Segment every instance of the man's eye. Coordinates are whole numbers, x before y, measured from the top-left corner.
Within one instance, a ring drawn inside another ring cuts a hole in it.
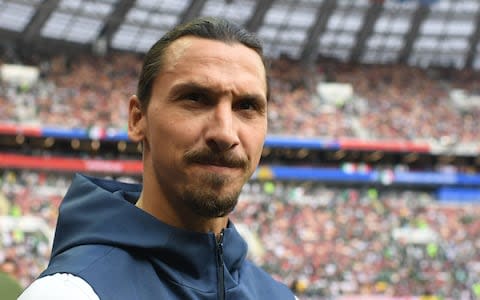
[[[183,98],[187,100],[191,100],[192,101],[197,102],[201,101],[205,99],[205,96],[203,94],[199,93],[187,93]]]
[[[253,112],[264,113],[266,109],[265,105],[260,101],[253,99],[246,99],[242,101],[239,101],[237,105],[237,109],[244,111]]]
[[[251,101],[243,101],[239,103],[238,108],[244,110],[255,110],[257,109],[257,105]]]

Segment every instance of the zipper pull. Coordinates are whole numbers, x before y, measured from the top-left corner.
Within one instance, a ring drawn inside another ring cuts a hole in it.
[[[218,238],[217,243],[218,254],[223,256],[223,243],[224,233],[224,229],[222,229]]]

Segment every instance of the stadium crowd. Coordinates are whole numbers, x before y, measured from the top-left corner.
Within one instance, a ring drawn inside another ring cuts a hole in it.
[[[327,187],[319,183],[309,182],[251,181],[244,188],[237,208],[232,217],[239,227],[247,228],[251,258],[260,264],[277,278],[292,287],[302,299],[334,299],[337,295],[356,294],[402,296],[421,295],[431,291],[437,296],[455,299],[478,299],[480,293],[480,207],[466,204],[462,206],[442,205],[437,203],[431,193],[416,191],[399,191],[369,187],[348,188],[344,187]],[[4,170],[1,175],[0,188],[0,199],[1,215],[14,217],[33,216],[41,218],[53,229],[59,203],[68,186],[72,174]],[[25,286],[31,282],[47,262],[49,255],[49,246],[48,234],[15,227],[11,229],[1,228],[0,259],[0,269],[14,275]],[[138,181],[135,177],[122,180]],[[407,234],[396,234],[406,229]]]
[[[480,91],[478,87],[479,73],[468,70],[459,71],[443,69],[434,69],[424,70],[406,65],[375,66],[361,65],[335,64],[328,68],[334,70],[334,81],[351,83],[360,99],[366,105],[358,105],[354,106],[363,128],[380,138],[412,140],[434,140],[453,143],[471,143],[477,141],[479,137],[474,121],[480,116],[480,105],[476,104],[468,109],[458,106],[451,96],[451,90],[462,89],[469,95],[480,95]]]
[[[281,135],[299,135],[311,137],[358,137],[367,139],[425,140],[446,143],[472,143],[480,138],[475,122],[480,116],[480,105],[470,101],[468,109],[452,100],[451,90],[462,89],[467,97],[480,95],[478,84],[480,74],[469,70],[421,69],[405,65],[386,66],[349,64],[331,61],[322,61],[307,67],[287,57],[281,56],[271,62],[272,101],[269,110],[270,134]],[[132,54],[114,53],[105,57],[88,55],[55,56],[49,59],[34,57],[20,59],[5,55],[0,63],[16,63],[34,65],[40,69],[39,83],[18,85],[2,82],[0,86],[0,106],[7,108],[0,111],[0,123],[77,128],[94,128],[98,130],[126,129],[127,99],[136,89],[136,82],[141,62],[140,56]],[[318,91],[318,85],[324,83],[343,83],[352,85],[354,93],[350,98],[335,102],[327,101]]]
[[[290,285],[301,297],[323,297],[327,299],[344,294],[382,294],[399,296],[418,295],[432,293],[454,299],[479,299],[480,293],[480,207],[467,205],[459,206],[439,205],[432,193],[416,191],[400,191],[370,187],[328,187],[313,182],[251,182],[246,185],[233,218],[251,233],[252,258],[280,280]],[[459,105],[452,97],[452,90],[462,89],[467,96],[480,96],[479,74],[468,70],[422,69],[406,66],[357,65],[326,61],[307,67],[283,56],[272,61],[271,68],[272,97],[269,109],[269,134],[335,138],[354,137],[366,139],[426,140],[450,144],[477,142],[480,137],[475,121],[480,119],[480,104]],[[0,57],[0,66],[5,63],[36,65],[41,73],[36,84],[13,84],[0,80],[0,124],[13,124],[69,128],[87,128],[93,131],[125,130],[127,117],[127,98],[135,91],[141,60],[137,54],[116,53],[103,57],[87,55],[19,58],[13,55]],[[7,216],[17,219],[27,216],[35,217],[53,230],[59,204],[70,182],[71,174],[0,170],[0,218]],[[49,232],[2,226],[0,230],[0,270],[13,275],[25,286],[33,280],[49,260]],[[320,83],[349,83],[355,92],[351,98],[332,102],[323,98],[318,89]]]

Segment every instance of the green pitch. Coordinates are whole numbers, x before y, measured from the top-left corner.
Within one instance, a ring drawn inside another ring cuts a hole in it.
[[[14,300],[18,298],[22,291],[22,289],[18,282],[15,279],[8,275],[2,272],[0,272],[0,291],[1,299],[4,300]]]

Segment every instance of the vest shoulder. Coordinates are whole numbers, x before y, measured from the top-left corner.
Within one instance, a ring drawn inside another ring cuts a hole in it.
[[[138,280],[141,271],[148,273],[154,273],[148,260],[140,257],[136,257],[126,250],[112,246],[98,245],[82,245],[70,249],[52,258],[49,267],[39,276],[43,278],[46,276],[58,273],[69,273],[82,278],[95,292],[102,299],[138,299],[135,294],[136,287],[141,286]],[[67,297],[62,299],[71,299]]]
[[[52,258],[48,267],[40,276],[41,277],[58,273],[63,273],[80,274],[87,271],[93,267],[101,266],[102,262],[111,260],[112,254],[121,254],[121,250],[112,246],[100,245],[80,245],[82,246],[77,246],[61,253]]]

